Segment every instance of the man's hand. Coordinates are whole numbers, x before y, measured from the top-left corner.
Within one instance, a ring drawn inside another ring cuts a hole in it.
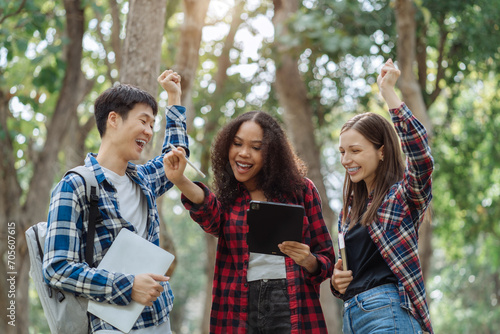
[[[182,93],[181,84],[181,76],[177,73],[172,70],[166,70],[156,79],[162,87],[168,94],[168,99],[169,105],[181,105],[181,97]]]
[[[344,294],[347,289],[347,288],[353,279],[352,272],[351,270],[345,271],[343,271],[342,260],[343,259],[339,259],[335,265],[334,268],[334,272],[331,281],[332,286],[339,292],[339,293]]]
[[[152,306],[156,300],[161,294],[164,288],[157,281],[168,281],[169,277],[153,274],[147,273],[149,274],[142,274],[136,275],[134,281],[132,289],[132,300],[133,300],[143,305]]]

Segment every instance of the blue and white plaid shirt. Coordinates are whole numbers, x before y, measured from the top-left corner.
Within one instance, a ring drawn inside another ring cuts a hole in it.
[[[121,229],[126,228],[135,232],[134,226],[123,218],[118,209],[116,189],[108,181],[96,159],[96,155],[89,152],[84,165],[95,173],[99,186],[99,217],[96,227],[92,267],[85,263],[86,237],[88,229],[89,206],[85,193],[84,180],[76,174],[69,174],[61,180],[52,192],[48,218],[48,228],[45,246],[43,269],[46,282],[54,287],[75,293],[91,300],[119,305],[126,305],[131,302],[131,298],[134,275],[127,275],[96,268],[104,256]],[[162,154],[142,165],[128,164],[126,173],[141,189],[147,200],[147,240],[159,246],[159,217],[155,200],[173,186],[164,173],[163,156],[170,150],[168,143],[185,148],[188,153],[188,138],[186,132],[186,124],[185,107],[173,106],[168,108],[166,114],[167,124]],[[152,307],[146,306],[133,328],[143,328],[160,324],[166,320],[172,308],[174,296],[168,282],[160,282],[164,288],[162,295],[155,301]],[[90,326],[92,332],[103,329],[114,330],[113,326],[90,314]]]

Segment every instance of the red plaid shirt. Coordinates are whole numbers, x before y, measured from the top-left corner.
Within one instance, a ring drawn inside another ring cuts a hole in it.
[[[432,198],[431,185],[431,175],[434,165],[427,139],[427,134],[425,128],[413,115],[404,103],[398,108],[390,110],[393,123],[401,141],[403,151],[406,156],[407,166],[402,180],[391,187],[377,212],[378,220],[372,222],[368,227],[370,236],[382,256],[398,279],[401,306],[411,312],[425,330],[433,334],[422,273],[418,252],[418,231],[425,212]],[[341,224],[343,212],[340,214],[338,230],[346,234],[348,226]],[[340,296],[338,292],[331,287],[335,296]]]
[[[249,253],[246,237],[248,230],[246,214],[251,199],[249,193],[244,187],[240,186],[241,194],[230,208],[223,207],[212,192],[204,184],[198,183],[205,193],[205,201],[200,205],[195,205],[183,196],[182,200],[184,205],[190,212],[191,216],[201,227],[204,231],[218,237],[218,243],[213,284],[213,295],[210,328],[210,333],[247,333],[248,303],[248,294],[249,288],[247,280]],[[309,245],[312,253],[317,259],[320,267],[319,273],[312,275],[298,265],[290,257],[285,258],[287,282],[291,314],[292,333],[327,333],[326,325],[319,300],[320,283],[331,277],[335,258],[334,250],[329,232],[323,220],[320,197],[312,181],[306,178],[303,194],[287,201],[288,203],[302,205],[305,209],[302,243]]]

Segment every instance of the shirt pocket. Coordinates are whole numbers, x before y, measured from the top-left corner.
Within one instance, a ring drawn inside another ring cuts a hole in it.
[[[405,218],[410,217],[410,212],[409,208],[405,202],[395,201],[389,201],[383,204],[379,209],[377,213],[379,218],[379,221],[382,225],[384,230],[388,231],[400,228]]]

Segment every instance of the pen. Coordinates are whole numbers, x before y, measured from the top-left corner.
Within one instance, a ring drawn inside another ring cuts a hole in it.
[[[207,176],[202,172],[186,157],[187,162],[201,177],[205,178]],[[176,147],[171,143],[169,143],[171,150],[176,149]]]

